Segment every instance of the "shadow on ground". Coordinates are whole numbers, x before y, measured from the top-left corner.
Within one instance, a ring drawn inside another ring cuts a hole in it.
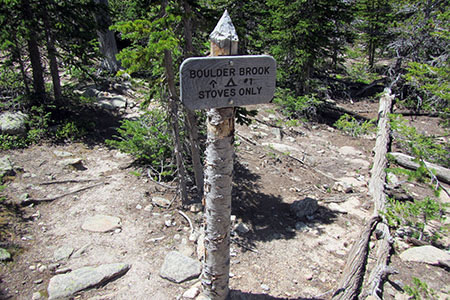
[[[313,228],[321,224],[331,224],[336,220],[337,214],[325,207],[320,205],[313,218],[307,219],[299,219],[291,209],[291,204],[284,202],[281,197],[271,194],[261,193],[261,188],[258,183],[262,177],[253,173],[245,166],[238,162],[235,162],[234,169],[234,179],[232,207],[232,214],[235,215],[245,223],[250,226],[250,231],[243,234],[239,234],[239,242],[249,249],[254,248],[254,241],[269,241],[279,239],[290,239],[295,237],[298,232],[295,228],[297,223],[301,222],[305,223],[308,227]]]
[[[269,295],[263,294],[257,294],[244,292],[237,290],[232,290],[231,292],[230,290],[229,300],[319,300],[323,298],[286,298],[274,297]]]

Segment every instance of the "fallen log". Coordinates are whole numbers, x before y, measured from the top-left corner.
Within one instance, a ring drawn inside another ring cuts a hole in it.
[[[417,170],[420,166],[420,164],[414,161],[414,157],[401,153],[395,152],[389,153],[395,160],[397,164],[403,167],[413,170]],[[429,169],[435,171],[435,175],[437,179],[450,185],[450,169],[431,163],[425,161],[425,166]]]
[[[384,208],[386,203],[386,196],[384,189],[386,178],[386,171],[387,161],[386,156],[390,142],[390,128],[388,114],[391,112],[393,96],[390,89],[387,88],[380,100],[377,138],[374,150],[375,154],[369,185],[369,191],[373,199],[374,205],[374,212],[369,222],[363,229],[358,240],[354,244],[349,254],[342,278],[332,299],[354,299],[358,298],[364,281],[370,237],[375,229],[378,231],[377,237],[382,240],[378,245],[376,264],[369,276],[369,281],[370,286],[363,291],[363,295],[370,295],[378,299],[381,284],[387,275],[389,256],[391,248],[391,239],[388,226],[383,222],[380,213]]]
[[[369,121],[370,119],[355,112],[349,110],[341,106],[336,105],[333,101],[324,101],[319,107],[316,113],[328,123],[333,124],[341,117],[346,114],[351,116],[355,118],[356,120],[361,121]]]
[[[334,300],[342,300],[357,299],[364,277],[368,253],[370,237],[376,225],[378,224],[380,217],[376,216],[371,218],[367,224],[364,227],[359,237],[353,245],[349,253],[342,277],[332,298]]]
[[[387,155],[390,144],[390,136],[391,130],[388,116],[392,109],[392,104],[394,97],[391,93],[390,89],[386,88],[383,96],[380,101],[378,116],[379,115],[377,137],[374,152],[374,157],[373,166],[371,170],[371,177],[369,183],[369,190],[374,202],[374,209],[373,216],[379,216],[385,209],[387,199],[385,190],[386,176],[386,169],[388,164]],[[376,227],[376,234],[378,241],[375,261],[375,265],[370,272],[367,282],[368,286],[363,291],[363,296],[370,296],[381,300],[382,284],[388,275],[392,273],[388,267],[393,240],[390,234],[389,228],[384,219]]]

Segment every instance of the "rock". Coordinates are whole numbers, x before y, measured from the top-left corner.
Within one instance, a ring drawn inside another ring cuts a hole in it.
[[[9,156],[5,156],[0,158],[0,178],[4,177],[5,176],[13,176],[16,174],[14,170],[12,162],[11,163],[10,158]]]
[[[56,157],[65,158],[73,156],[73,154],[69,152],[65,151],[62,151],[57,150],[53,151],[53,153]]]
[[[270,287],[269,286],[265,284],[261,284],[261,289],[265,291],[269,291],[270,289]]]
[[[395,300],[409,300],[411,298],[408,294],[397,292],[394,297]],[[375,300],[378,298],[373,297],[371,298],[367,297],[366,300]]]
[[[166,219],[164,222],[164,223],[166,227],[171,227],[172,225],[173,224],[171,219]]]
[[[194,255],[194,249],[191,245],[185,244],[180,244],[180,246],[178,248],[180,253],[188,257],[190,257]]]
[[[246,224],[244,223],[240,223],[236,225],[234,229],[237,232],[243,234],[248,233],[250,230]]]
[[[190,210],[191,212],[196,213],[203,211],[203,207],[202,203],[195,203],[191,205]]]
[[[317,200],[310,198],[304,198],[306,199],[295,201],[295,202],[291,204],[291,210],[295,213],[297,217],[302,219],[314,214],[318,209],[318,204]]]
[[[127,107],[127,101],[125,97],[119,95],[111,97],[109,96],[103,96],[99,97],[99,99],[97,105],[102,108],[104,109],[111,110],[115,110],[122,109]]]
[[[42,273],[46,271],[48,269],[47,266],[43,265],[41,265],[38,269],[39,272]]]
[[[80,248],[73,253],[72,256],[73,258],[77,258],[79,257],[86,252],[86,251],[90,245],[89,243],[85,245]]]
[[[338,204],[336,203],[330,203],[328,206],[329,209],[333,211],[345,214],[349,213],[348,212]]]
[[[272,133],[278,141],[281,141],[282,139],[282,132],[280,128],[275,128],[277,127],[271,129]]]
[[[6,249],[0,248],[0,262],[3,261],[7,261],[11,259],[11,255]]]
[[[189,237],[189,241],[193,242],[197,242],[198,238],[199,238],[200,234],[198,231],[195,231],[191,232],[191,233]]]
[[[299,151],[299,149],[295,147],[289,145],[277,143],[262,143],[263,146],[269,146],[269,147],[274,149],[275,150],[283,153],[287,153]]]
[[[60,263],[52,263],[48,265],[48,269],[53,272],[60,266]]]
[[[152,203],[160,207],[166,208],[172,203],[167,199],[162,197],[154,196],[152,198]]]
[[[83,230],[94,232],[101,232],[103,233],[113,231],[121,227],[120,222],[121,224],[121,218],[105,215],[95,215],[95,216],[87,218],[83,224],[82,227]]]
[[[201,273],[202,266],[200,262],[196,260],[189,257],[185,256],[180,253],[176,251],[170,251],[166,256],[163,264],[160,271],[160,276],[163,278],[173,282],[180,283],[190,279],[197,278]]]
[[[201,282],[199,282],[197,283],[183,293],[183,298],[190,299],[194,299],[200,294],[201,288]]]
[[[339,192],[347,193],[359,191],[366,185],[366,182],[362,181],[359,180],[353,177],[342,177],[338,179],[339,181],[334,184],[332,189]]]
[[[85,289],[105,284],[111,280],[123,275],[130,269],[130,265],[123,263],[102,265],[98,267],[85,267],[66,274],[57,275],[51,278],[48,287],[49,299],[57,299],[69,297],[76,293]]]
[[[37,284],[37,285],[42,283],[43,281],[43,279],[39,279],[32,282],[35,284]]]
[[[388,172],[387,175],[387,181],[392,188],[394,188],[400,185],[401,182],[400,181],[396,175],[392,173]]]
[[[360,169],[365,168],[369,168],[370,164],[371,163],[367,160],[362,159],[358,158],[353,159],[349,160],[350,163],[359,167]]]
[[[97,95],[101,92],[100,91],[92,87],[90,87],[88,88],[84,91],[82,95],[85,97],[93,98],[98,96]]]
[[[81,158],[68,158],[58,162],[57,165],[64,168],[72,167],[78,170],[86,170],[86,167],[83,166],[83,163]]]
[[[55,274],[64,274],[68,273],[72,271],[72,269],[68,267],[64,267],[66,268],[60,268],[56,270],[55,269]]]
[[[65,260],[69,259],[73,252],[74,252],[74,248],[68,246],[64,246],[60,248],[59,248],[54,252],[53,259],[54,262]]]
[[[349,156],[347,155],[361,156],[362,154],[362,152],[353,147],[349,146],[344,146],[339,149],[338,148],[338,152],[342,155]]]
[[[342,182],[335,182],[332,188],[335,191],[344,193],[348,193],[352,192],[352,187],[349,185]]]
[[[404,261],[408,261],[425,263],[433,265],[439,265],[441,261],[445,262],[450,260],[450,254],[447,252],[430,245],[415,247],[408,249],[400,254],[400,258]]]
[[[31,299],[33,300],[36,300],[43,299],[41,294],[40,292],[36,292],[34,293],[33,294]]]
[[[295,229],[299,231],[305,232],[309,230],[309,227],[303,222],[297,222],[295,225]]]
[[[17,134],[22,134],[26,132],[26,122],[29,116],[21,112],[4,112],[0,114],[0,132],[4,134],[16,135]]]
[[[150,204],[146,206],[145,205],[144,211],[151,212],[153,210],[153,206],[154,205]]]

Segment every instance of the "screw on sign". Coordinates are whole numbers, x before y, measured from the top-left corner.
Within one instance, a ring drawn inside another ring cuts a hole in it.
[[[233,148],[235,121],[234,107],[238,106],[271,102],[274,94],[276,77],[276,62],[271,56],[264,55],[240,56],[229,56],[237,53],[238,37],[227,10],[223,15],[210,36],[212,57],[190,58],[184,61],[180,68],[181,80],[181,98],[184,105],[189,109],[207,109],[207,146],[206,150],[204,188],[205,210],[205,250],[202,277],[203,296],[209,299],[226,299],[229,292],[231,195],[234,150]]]

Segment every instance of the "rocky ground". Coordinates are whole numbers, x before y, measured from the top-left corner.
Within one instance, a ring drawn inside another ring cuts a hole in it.
[[[202,250],[201,228],[203,215],[200,202],[183,211],[173,191],[148,179],[140,169],[132,164],[133,159],[100,143],[71,143],[62,145],[46,144],[33,146],[27,149],[1,152],[0,157],[12,170],[6,177],[6,189],[2,192],[7,202],[9,226],[1,225],[2,245],[12,256],[0,265],[0,299],[41,299],[63,297],[78,299],[174,299],[195,297]],[[357,239],[362,226],[372,213],[372,205],[367,189],[374,137],[352,138],[327,125],[306,123],[295,127],[279,126],[282,118],[271,104],[258,106],[259,114],[250,126],[238,126],[236,132],[236,150],[233,196],[230,288],[234,299],[329,299],[340,278],[351,245]],[[412,278],[417,277],[436,291],[435,299],[448,299],[450,277],[447,269],[431,259],[431,253],[436,250],[443,260],[449,260],[448,252],[433,248],[414,247],[397,237],[391,266],[398,271],[384,287],[384,299],[409,299],[401,290],[403,284],[412,285]],[[432,194],[424,183],[404,183],[408,191],[419,199]],[[425,250],[425,257],[402,255],[406,249]],[[416,119],[414,123],[431,128],[435,119]],[[376,103],[360,103],[376,113]],[[121,108],[124,114],[137,113],[126,105]],[[444,192],[439,201],[450,202]],[[448,236],[444,235],[444,243],[448,250]]]

